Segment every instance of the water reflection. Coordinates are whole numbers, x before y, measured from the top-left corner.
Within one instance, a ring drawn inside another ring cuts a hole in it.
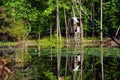
[[[58,49],[56,48],[51,47],[49,48],[41,48],[39,53],[39,50],[35,47],[31,47],[28,49],[28,53],[23,55],[17,54],[18,55],[17,58],[19,61],[20,62],[16,61],[14,65],[13,63],[11,69],[14,67],[13,72],[9,80],[104,80],[120,80],[120,49],[118,48],[103,48],[101,53],[101,48],[85,48],[84,51],[84,57],[83,54],[80,54],[79,47],[76,51],[74,47],[67,47],[63,48],[59,47]],[[20,58],[21,58],[20,55],[24,61],[21,64]]]

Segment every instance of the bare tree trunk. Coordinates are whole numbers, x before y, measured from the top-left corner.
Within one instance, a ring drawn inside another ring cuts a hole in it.
[[[57,44],[58,42],[59,37],[58,39],[59,34],[58,36],[59,32],[58,33],[59,29],[59,20],[58,9],[58,0],[56,0],[57,4],[57,14],[56,12],[57,20]]]
[[[96,73],[95,60],[95,55],[93,55],[92,58],[92,62],[93,74],[93,80],[96,80]]]
[[[60,57],[61,53],[61,32],[60,28],[59,15],[59,11],[58,4],[58,0],[56,0],[57,6],[57,15],[56,13],[57,17],[57,70],[58,76],[58,80],[60,80],[60,67],[61,55]]]
[[[40,27],[39,25],[39,33],[38,37],[39,35],[38,44],[38,55],[40,56],[41,51],[40,42],[41,37],[39,36],[41,36]]]
[[[53,66],[52,68],[53,62],[53,56],[52,52],[53,54],[52,47],[52,42],[53,44],[52,39],[52,20],[50,18],[50,25],[51,23],[50,28],[50,38],[51,44],[50,48],[51,58],[51,67],[53,71]]]
[[[68,27],[66,17],[66,13],[65,4],[65,0],[63,0],[64,8],[64,18],[65,22],[66,34],[66,42],[68,45]]]
[[[81,0],[80,1],[80,14],[79,12],[80,18],[80,43],[83,44],[83,28],[82,19],[82,15],[81,4]]]
[[[67,71],[68,67],[67,69],[68,65],[67,67],[68,63],[68,44],[66,47],[66,62],[65,73],[65,80],[67,75]]]
[[[60,28],[59,15],[59,9],[58,4],[58,0],[56,0],[57,4],[57,14],[56,12],[57,18],[57,41],[61,41],[61,32]]]
[[[66,34],[66,46],[67,44],[66,49],[66,61],[65,74],[65,78],[66,80],[67,72],[67,67],[68,63],[67,65],[68,61],[68,43],[69,45],[68,36],[68,27],[66,17],[66,13],[65,4],[65,0],[63,0],[64,8],[64,18],[65,22]]]
[[[76,26],[76,23],[74,19],[73,18],[73,22],[74,34],[74,43],[76,47],[77,45],[76,46],[77,43],[77,35],[75,30]],[[75,12],[74,8],[75,0],[71,0],[72,4],[72,17],[75,17],[76,19]]]
[[[76,71],[74,71],[73,78],[73,80],[76,80]]]
[[[50,28],[50,35],[51,47],[51,62],[52,60],[52,20],[50,18],[50,25],[51,23]]]
[[[115,36],[116,38],[118,34],[120,29],[120,24],[116,32]]]
[[[103,61],[103,45],[101,43],[101,67],[102,71],[101,69],[102,75],[101,73],[102,77],[102,80],[104,80],[104,74]],[[101,13],[100,16],[101,14],[100,19],[100,28],[102,29],[100,30],[103,30],[102,23],[102,15],[103,17],[102,13],[103,15],[102,5],[102,3],[103,5],[102,0],[100,2]],[[103,41],[103,35],[102,31],[101,32],[101,41]]]
[[[91,18],[92,24],[91,22],[92,26],[92,37],[94,37],[95,36],[94,31],[95,30],[94,27],[95,27],[94,22],[94,14],[95,12],[94,7],[94,3],[93,2],[91,3],[92,9],[91,10],[92,14]]]
[[[75,55],[73,59],[74,65],[73,63],[74,66],[74,70],[77,66],[77,60]],[[73,72],[73,80],[76,80],[76,76],[77,70]],[[74,51],[77,52],[77,47],[79,46],[76,45],[76,41],[75,44]]]
[[[103,45],[101,43],[101,70],[102,74],[101,72],[102,80],[104,80],[104,73],[103,60]]]
[[[72,0],[72,16],[75,17],[75,13],[74,6],[74,0]]]
[[[57,68],[58,80],[60,80],[60,68],[61,56],[61,46],[59,45],[57,45]]]
[[[82,12],[81,8],[82,10],[81,3],[82,5],[82,0],[79,0],[80,6],[80,14],[79,12],[80,18],[80,43],[81,55],[81,66],[80,64],[81,68],[80,75],[80,80],[84,79],[82,78],[83,74],[83,67],[84,55],[84,47],[83,40],[84,42],[83,35],[83,30],[82,17]]]
[[[101,31],[102,29],[103,31],[102,24],[102,12],[103,14],[102,5],[102,0],[101,1],[100,5],[101,9],[100,20],[100,25]],[[102,30],[100,36],[101,37],[101,41],[103,41],[103,35]]]

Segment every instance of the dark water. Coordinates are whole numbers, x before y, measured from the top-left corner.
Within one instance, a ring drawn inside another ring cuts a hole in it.
[[[84,48],[84,51],[82,51],[78,48],[56,48],[41,48],[40,51],[36,48],[35,47],[31,47],[28,49],[28,53],[25,54],[21,53],[20,55],[18,54],[15,55],[15,59],[17,57],[18,62],[14,64],[12,64],[17,66],[18,67],[13,69],[13,73],[9,79],[10,80],[104,80],[120,80],[120,49],[118,48],[102,48],[104,49],[98,48]],[[23,62],[22,64],[19,62]],[[24,55],[21,55],[22,54]],[[20,57],[21,56],[23,57]],[[23,59],[20,59],[21,58]]]

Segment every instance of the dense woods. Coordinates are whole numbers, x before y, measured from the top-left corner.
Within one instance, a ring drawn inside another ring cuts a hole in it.
[[[56,9],[57,7],[56,0],[0,0],[0,31],[1,39],[2,39],[4,35],[4,40],[13,41],[20,40],[24,38],[32,39],[36,39],[50,36],[50,27],[52,24],[52,35],[56,35]],[[100,23],[100,0],[82,0],[81,5],[82,9],[83,9],[82,13],[83,27],[84,33],[84,37],[96,37],[100,36],[100,29],[99,31]],[[103,0],[103,29],[108,33],[113,36],[115,36],[115,34],[120,24],[120,4],[119,0]],[[66,35],[64,13],[66,14],[66,18],[67,22],[68,20],[72,15],[71,1],[69,0],[60,0],[58,1],[59,11],[59,18],[61,31],[63,38]],[[79,13],[78,9],[80,8],[79,0],[74,0],[77,4],[73,5],[76,7],[75,10],[76,17],[79,17]],[[103,36],[106,37],[106,35]]]
[[[76,80],[78,76],[81,80],[95,79],[102,80],[106,79],[107,80],[120,80],[119,75],[120,77],[120,59],[119,55],[120,49],[114,47],[120,47],[120,2],[119,0],[0,0],[0,46],[1,51],[0,54],[0,59],[4,58],[9,61],[11,65],[10,69],[14,71],[11,75],[10,80],[17,80],[18,77],[20,80],[27,80],[31,79],[42,80],[55,80],[59,79],[63,77],[66,80],[72,80],[70,79]],[[101,35],[101,31],[103,34],[104,41],[103,42]],[[74,69],[77,67],[78,73],[74,72]],[[76,22],[78,24],[75,24],[75,19],[77,19]],[[66,42],[69,44],[64,44],[66,39]],[[102,24],[102,31],[101,29],[101,22]],[[102,8],[101,5],[101,1],[102,1]],[[22,75],[23,79],[21,79]],[[73,34],[72,32],[73,29]],[[101,41],[100,39],[101,36]]]

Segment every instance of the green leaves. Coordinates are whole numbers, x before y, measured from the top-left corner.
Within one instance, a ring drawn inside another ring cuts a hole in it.
[[[116,4],[117,6],[116,1],[112,0],[113,1],[108,1],[104,2],[103,7],[103,12],[104,10],[103,15],[103,21],[104,27],[105,25],[108,29],[108,32],[114,34],[115,34],[116,30],[118,26],[118,23],[119,19],[117,15],[118,13],[119,15],[119,11],[120,11],[118,7],[117,8]],[[112,33],[111,31],[112,29]]]
[[[42,37],[47,36],[49,36],[50,32],[49,33],[50,27],[51,22],[52,24],[53,29],[52,30],[54,34],[56,30],[56,0],[13,0],[15,1],[8,0],[4,0],[6,1],[1,1],[2,6],[5,8],[5,11],[0,13],[1,16],[5,16],[6,23],[5,24],[6,27],[10,27],[15,24],[13,21],[16,20],[16,21],[23,20],[23,22],[28,22],[23,24],[28,24],[31,29],[31,33],[34,33],[34,35],[38,36],[38,32],[39,34],[40,32]],[[95,36],[97,36],[100,34],[100,30],[98,29],[100,22],[100,1],[96,0],[90,0],[92,1],[87,0],[83,0],[81,5],[83,9],[82,13],[83,27],[85,36],[92,36],[92,35],[94,31]],[[107,0],[103,1],[103,29],[111,34],[113,34],[115,33],[117,28],[119,24],[120,19],[119,18],[120,9],[119,8],[119,4],[117,0],[112,0],[110,1]],[[66,11],[66,17],[68,21],[68,18],[72,16],[71,1],[69,0],[59,0],[59,4],[58,2],[59,8],[60,22],[62,35],[65,35],[64,13],[64,7]],[[75,11],[77,17],[79,17],[79,11],[80,10],[75,9],[76,13]],[[91,21],[87,18],[88,15],[91,19],[97,26],[93,25]],[[80,9],[80,5],[79,4],[75,4],[75,8],[78,7],[78,9]],[[87,17],[86,14],[84,12],[84,11],[87,13]],[[32,36],[31,34],[30,36]]]
[[[43,11],[43,15],[47,16],[47,17],[51,15],[53,11],[54,9],[55,11],[55,7],[53,6],[51,6],[49,7]]]
[[[28,35],[26,34],[30,32],[29,28],[26,28],[28,27],[24,25],[25,23],[21,20],[19,20],[15,22],[17,23],[8,30],[10,36],[11,36],[18,40],[22,39],[24,37]]]
[[[54,73],[51,73],[53,72],[48,71],[44,72],[45,76],[50,80],[57,80],[56,76],[52,74]]]

